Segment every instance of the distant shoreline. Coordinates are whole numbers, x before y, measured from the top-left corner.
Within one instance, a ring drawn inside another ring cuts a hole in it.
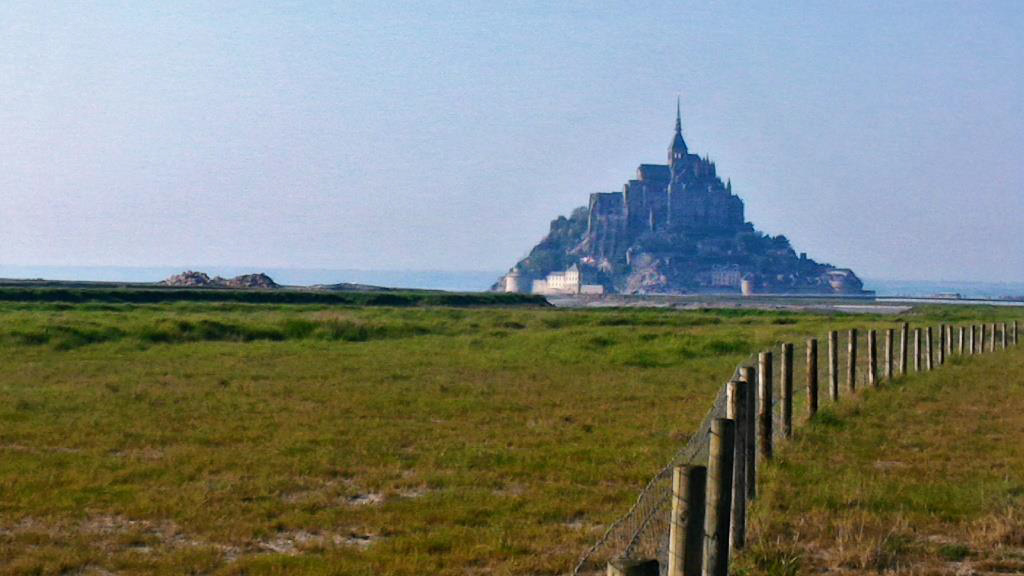
[[[256,272],[265,272],[281,284],[294,287],[346,283],[397,289],[438,290],[461,292],[485,292],[503,272],[486,270],[445,271],[441,270],[393,270],[317,269],[205,266],[198,265],[190,268],[226,277]],[[38,279],[71,283],[94,282],[121,284],[155,284],[171,275],[179,273],[191,266],[132,267],[96,266],[0,266],[0,278],[23,279]],[[927,281],[917,280],[893,280],[868,277],[864,279],[865,288],[875,291],[878,297],[925,298],[941,294],[959,293],[964,299],[979,299],[994,300],[1024,296],[1024,282]]]

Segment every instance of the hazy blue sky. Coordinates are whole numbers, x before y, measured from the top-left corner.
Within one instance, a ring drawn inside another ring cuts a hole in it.
[[[0,265],[222,265],[335,268],[506,269],[544,235],[551,219],[587,202],[589,192],[618,190],[640,162],[663,162],[671,134],[676,94],[681,92],[685,135],[692,151],[709,154],[747,204],[747,215],[761,230],[788,235],[798,250],[873,277],[937,279],[1024,280],[1024,4],[1017,2],[570,3],[558,2],[357,3],[353,2],[6,2],[0,3]]]

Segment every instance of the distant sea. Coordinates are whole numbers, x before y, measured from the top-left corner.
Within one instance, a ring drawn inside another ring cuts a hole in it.
[[[238,275],[264,272],[281,285],[302,286],[321,284],[354,283],[397,288],[411,288],[456,291],[485,291],[502,276],[503,272],[495,271],[374,270],[271,268],[208,266],[176,267],[106,267],[12,266],[0,264],[0,278],[90,281],[139,282],[157,282],[189,269],[206,273],[212,276],[232,277]]]
[[[500,271],[377,270],[269,268],[205,266],[196,266],[191,269],[226,277],[264,271],[280,284],[302,286],[317,284],[353,283],[398,288],[413,288],[458,291],[485,291],[504,273]],[[926,297],[941,294],[959,294],[965,298],[997,299],[1011,297],[1024,297],[1024,282],[919,281],[865,278],[865,288],[873,290],[880,296]],[[0,278],[94,281],[156,282],[183,271],[184,267],[69,267],[47,266],[10,266],[0,264]]]
[[[875,290],[878,296],[890,296],[923,297],[941,295],[959,294],[962,298],[995,299],[1013,298],[1024,300],[1024,282],[984,282],[962,281],[925,281],[903,280],[871,279],[863,279],[866,289]]]

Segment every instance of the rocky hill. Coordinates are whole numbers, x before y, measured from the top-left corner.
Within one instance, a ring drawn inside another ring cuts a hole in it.
[[[795,252],[785,236],[770,236],[756,230],[744,217],[744,202],[734,193],[731,181],[723,182],[713,161],[690,152],[683,138],[679,111],[666,165],[640,164],[635,178],[628,181],[621,192],[600,192],[591,194],[589,204],[551,222],[550,233],[492,287],[497,291],[545,293],[623,293],[627,294],[736,293],[863,294],[862,283],[853,271],[818,262]]]

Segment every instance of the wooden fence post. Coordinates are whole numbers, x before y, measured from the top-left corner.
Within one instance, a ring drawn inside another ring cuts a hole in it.
[[[946,324],[940,324],[938,331],[938,337],[939,339],[937,349],[937,356],[936,361],[938,366],[944,365],[946,354]]]
[[[747,492],[747,500],[753,500],[756,496],[756,481],[757,477],[756,470],[757,430],[757,396],[755,388],[757,384],[756,371],[753,367],[742,367],[741,372],[741,379],[748,383],[747,405],[746,414],[747,424],[744,430],[746,437],[744,444],[746,452],[744,460],[746,472],[745,477],[745,485]]]
[[[852,395],[856,390],[856,375],[857,353],[857,329],[854,328],[849,331],[848,354],[847,379],[847,386],[848,390]]]
[[[884,373],[886,381],[891,381],[894,379],[893,368],[893,363],[894,329],[890,328],[886,330],[885,347],[885,352]]]
[[[828,336],[829,356],[828,366],[829,368],[829,392],[831,401],[834,403],[839,400],[839,368],[838,333],[835,331],[830,331]]]
[[[966,351],[965,351],[967,355],[975,355],[975,341],[976,327],[973,325],[969,325],[966,327],[967,333],[967,347]]]
[[[991,323],[989,331],[990,335],[989,342],[989,346],[988,348],[989,352],[994,352],[996,347],[996,323]]]
[[[792,437],[793,384],[793,352],[794,348],[792,343],[782,343],[781,386],[782,405],[781,410],[783,434],[787,439]]]
[[[733,420],[719,418],[712,421],[710,441],[705,522],[704,528],[705,537],[703,563],[703,576],[728,576],[729,554],[729,544],[735,440],[735,424]]]
[[[747,396],[750,392],[751,387],[746,381],[734,381],[729,383],[727,394],[727,418],[734,420],[736,424],[732,503],[732,515],[730,539],[731,549],[742,549],[745,545],[746,523],[746,497],[745,476],[746,436],[745,431],[747,420],[746,416]]]
[[[909,323],[904,322],[901,327],[900,351],[899,370],[901,376],[906,376],[908,369]]]
[[[1012,323],[1012,342],[1015,347],[1018,343],[1018,339],[1017,341],[1018,336],[1017,329],[1017,322],[1015,319]]]
[[[759,356],[759,367],[758,371],[759,385],[758,425],[759,429],[759,453],[762,465],[772,458],[772,448],[773,440],[772,435],[773,424],[772,419],[773,411],[772,352],[761,352]]]
[[[807,388],[807,400],[808,420],[813,419],[818,409],[819,399],[818,364],[818,343],[817,339],[812,338],[807,340],[806,354]]]
[[[914,333],[914,372],[920,372],[922,368],[921,363],[922,359],[921,342],[921,328],[915,328]]]
[[[877,337],[875,328],[868,331],[868,382],[871,387],[878,387],[877,360]]]
[[[1007,324],[1004,322],[1000,324],[1001,345],[1001,349],[1003,350],[1007,349]]]
[[[945,355],[947,360],[952,357],[953,353],[953,328],[952,324],[946,324],[946,351]]]
[[[925,333],[925,343],[924,350],[926,355],[924,365],[926,371],[931,371],[933,368],[933,341],[932,334],[933,336],[932,326],[927,326]]]
[[[965,330],[963,326],[959,326],[958,331],[958,344],[957,351],[959,355],[963,355],[965,352]]]
[[[701,576],[701,567],[703,556],[706,484],[707,467],[703,466],[676,466],[673,471],[673,493],[670,530],[668,569],[668,576]]]
[[[987,337],[987,326],[984,322],[980,326],[980,339],[978,349],[979,347],[979,353],[983,353],[986,351]]]

